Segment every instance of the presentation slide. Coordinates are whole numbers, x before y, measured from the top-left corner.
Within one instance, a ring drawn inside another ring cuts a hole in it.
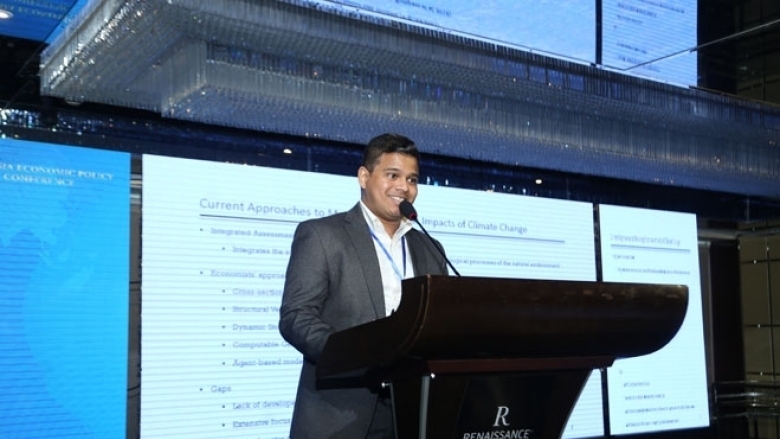
[[[292,237],[297,224],[302,220],[322,216],[351,207],[357,198],[355,179],[310,173],[144,155],[143,160],[142,231],[142,347],[141,434],[142,439],[164,438],[168,439],[288,437],[302,356],[282,339],[278,331],[279,309]]]
[[[143,159],[143,212],[142,357],[141,438],[232,438],[287,437],[302,358],[278,333],[278,313],[293,232],[300,221],[347,210],[360,199],[357,178],[145,155]],[[422,185],[416,205],[422,225],[446,247],[449,258],[462,275],[545,279],[596,280],[592,204]],[[566,437],[589,437],[603,434],[600,374],[595,372],[570,420]]]
[[[560,0],[525,0],[521,1],[497,0],[484,0],[477,2],[455,2],[444,0],[386,0],[364,1],[340,0],[311,0],[309,4],[346,11],[358,10],[365,15],[374,15],[433,28],[448,33],[491,42],[522,49],[543,52],[547,55],[562,57],[587,63],[595,62],[596,27],[595,1],[577,2],[576,7],[572,7],[572,2]]]
[[[442,243],[451,262],[463,276],[592,281],[596,279],[593,210],[592,204],[510,194],[462,189],[440,186],[420,186],[418,199],[414,202],[420,222],[430,234]]]
[[[697,46],[697,0],[602,0],[603,35],[602,48],[602,62],[604,66],[620,70],[632,68],[624,73],[670,83],[675,85],[688,86],[697,84],[697,54],[688,50]]]
[[[616,435],[633,434],[656,431],[705,427],[709,425],[709,409],[704,344],[696,217],[692,214],[604,205],[599,205],[599,214],[603,276],[604,282],[625,282],[686,285],[689,290],[689,303],[683,324],[676,336],[664,347],[658,351],[641,357],[617,360],[607,373],[610,427],[611,433]]]
[[[3,205],[0,211],[0,365],[0,436],[13,439],[51,438],[124,439],[126,434],[127,400],[129,286],[130,154],[0,138],[0,191]]]

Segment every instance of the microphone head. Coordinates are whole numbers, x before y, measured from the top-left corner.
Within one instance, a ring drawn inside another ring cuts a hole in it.
[[[405,200],[399,204],[399,210],[402,215],[410,220],[416,220],[417,216],[417,212],[413,206],[409,201]]]

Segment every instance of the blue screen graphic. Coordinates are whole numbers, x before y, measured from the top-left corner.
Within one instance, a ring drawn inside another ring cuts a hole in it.
[[[129,241],[129,186],[130,158],[128,154],[0,138],[0,309],[0,436],[10,438],[124,438],[126,433],[128,342]]]

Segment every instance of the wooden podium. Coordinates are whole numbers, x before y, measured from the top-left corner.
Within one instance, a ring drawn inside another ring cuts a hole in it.
[[[397,312],[390,316],[331,335],[317,365],[317,381],[328,388],[341,381],[359,379],[368,387],[390,386],[398,439],[558,439],[591,370],[611,366],[614,359],[644,355],[660,349],[677,333],[686,313],[688,294],[686,286],[439,276],[423,276],[403,281],[403,297]]]

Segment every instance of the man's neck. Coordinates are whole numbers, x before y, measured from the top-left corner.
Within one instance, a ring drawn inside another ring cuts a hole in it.
[[[388,222],[381,220],[380,220],[383,225],[384,229],[388,235],[388,236],[392,238],[400,227],[400,222]]]

